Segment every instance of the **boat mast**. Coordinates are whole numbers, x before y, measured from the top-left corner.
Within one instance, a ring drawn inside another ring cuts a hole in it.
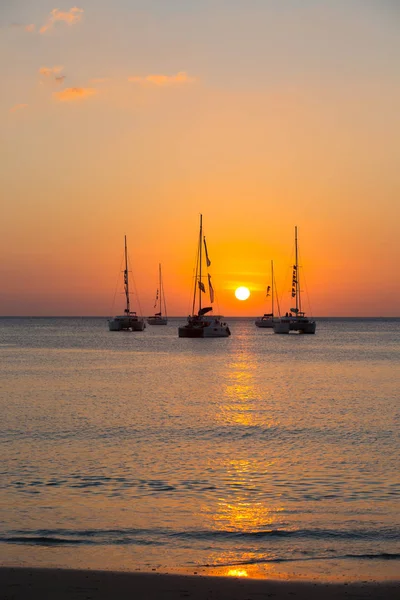
[[[161,265],[159,262],[159,309],[160,315],[161,317],[162,309],[162,293],[161,274]]]
[[[167,317],[167,311],[166,306],[165,295],[163,286],[163,282],[161,272],[161,263],[160,266],[160,294],[162,289],[163,298],[164,316]],[[161,310],[161,298],[160,300],[160,312]]]
[[[274,275],[273,260],[271,260],[271,272],[272,282],[271,286],[272,300],[272,318],[274,315]]]
[[[295,253],[296,275],[296,316],[300,310],[301,313],[301,305],[300,284],[299,272],[298,259],[298,243],[297,230],[297,226],[295,226]]]
[[[127,250],[127,242],[126,235],[124,236],[125,244],[125,263],[124,282],[124,286],[126,298],[126,307],[125,312],[128,316],[130,313],[130,308],[129,287],[128,265]]]
[[[201,282],[201,261],[202,245],[201,247],[202,241],[202,214],[200,214],[200,227],[198,249],[196,261],[196,270],[195,275],[193,300],[192,309],[192,315],[196,314],[195,313],[195,308],[197,292],[199,295],[199,311],[201,308],[201,291],[200,287],[199,282]],[[200,268],[200,278],[199,275],[199,266]]]
[[[202,238],[203,240],[202,231],[202,214],[200,214],[200,225],[199,246],[199,281],[200,283],[198,287],[199,287],[199,311],[201,311],[202,305],[202,296],[201,298],[202,291],[201,286],[202,288]]]

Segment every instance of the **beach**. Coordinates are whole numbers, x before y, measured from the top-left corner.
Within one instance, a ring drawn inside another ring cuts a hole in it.
[[[184,598],[195,600],[213,599],[224,600],[259,600],[263,598],[309,600],[324,598],[324,600],[349,599],[393,600],[399,598],[400,584],[395,582],[373,583],[327,583],[288,581],[255,580],[251,579],[139,573],[122,573],[102,571],[14,568],[0,568],[0,600],[20,600],[24,599],[39,600],[53,599],[62,600],[108,600],[113,598],[142,600],[172,600]]]

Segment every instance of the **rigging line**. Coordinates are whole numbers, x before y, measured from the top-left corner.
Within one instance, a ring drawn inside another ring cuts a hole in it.
[[[307,298],[307,302],[309,307],[310,314],[310,318],[313,314],[313,312],[312,308],[309,294],[308,289],[307,283],[306,281],[304,268],[302,266],[302,281],[304,284],[306,294]],[[301,259],[300,252],[299,254],[299,260]]]
[[[281,317],[280,305],[279,300],[278,293],[277,289],[275,275],[274,278],[274,288],[276,291],[275,296],[277,304],[278,312],[278,316]]]
[[[217,309],[217,316],[222,316],[222,314],[220,308],[217,292],[216,291],[214,287],[214,298]]]
[[[294,242],[292,246],[292,248],[290,258],[290,266],[288,266],[286,274],[285,284],[285,288],[283,289],[286,289],[286,284],[290,273],[290,288],[289,295],[290,293],[289,300],[289,312],[293,305],[296,300],[297,299],[292,297],[292,290],[293,266],[295,262],[296,258],[296,242]],[[283,294],[285,292],[282,292],[282,296]]]
[[[120,275],[120,274],[122,271],[122,264],[124,257],[123,253],[120,261],[120,265],[119,269],[115,286],[113,299],[112,302],[110,315],[111,317],[114,313],[114,310],[115,300],[119,283]]]
[[[280,302],[282,303],[284,299],[285,291],[287,289],[287,285],[289,278],[289,273],[291,278],[292,276],[293,266],[293,262],[291,262],[291,265],[287,267],[284,282],[283,291],[281,292],[280,299],[278,293],[276,295],[278,305],[278,307]],[[292,299],[290,295],[290,299],[290,303]]]
[[[139,310],[139,314],[142,319],[143,315],[141,306],[138,293],[138,289],[137,288],[135,279],[132,273],[131,262],[129,255],[128,257],[128,267],[129,271],[131,274],[131,280],[133,284],[133,287],[134,293],[136,297],[136,302],[138,306]]]
[[[202,243],[203,239],[203,217],[201,213],[200,215],[200,220],[199,243],[199,276],[200,286],[198,291],[199,295],[199,302],[198,306],[199,308],[199,312],[201,311],[202,307],[202,295],[201,297],[202,291],[201,287],[202,281],[202,264],[203,248]]]
[[[217,279],[217,283],[215,283],[215,275],[213,275],[213,280],[214,300],[214,304],[216,305],[217,309],[217,315],[222,315],[220,308],[217,291],[216,291],[218,288],[218,277]],[[210,304],[212,304],[211,301]]]
[[[135,279],[132,274],[131,279],[133,283],[133,287],[134,293],[136,297],[136,302],[138,306],[139,310],[139,314],[141,318],[143,318],[143,314],[139,298],[138,291]]]
[[[187,302],[187,309],[186,313],[189,315],[193,314],[192,313],[193,296],[192,292],[192,288],[191,287]],[[192,272],[192,282],[195,278],[195,267],[193,267]]]
[[[161,277],[160,289],[160,293],[162,289],[163,304],[164,306],[164,311],[165,317],[167,317],[167,313],[166,302],[164,288],[163,277]]]
[[[193,261],[192,279],[192,283],[195,278],[196,278],[196,274],[198,257],[198,242],[196,245],[196,252],[195,257]],[[191,315],[192,313],[193,298],[192,291],[193,288],[191,288],[190,294],[188,297],[188,309],[187,314]]]

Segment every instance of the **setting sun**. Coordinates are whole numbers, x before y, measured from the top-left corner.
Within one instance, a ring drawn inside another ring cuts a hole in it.
[[[250,295],[250,292],[248,288],[246,287],[240,287],[235,290],[235,294],[236,298],[243,301],[248,299]]]

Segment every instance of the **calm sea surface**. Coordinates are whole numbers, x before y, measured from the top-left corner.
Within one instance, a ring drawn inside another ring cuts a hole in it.
[[[2,564],[198,572],[256,576],[338,577],[366,579],[400,578],[399,459],[400,320],[319,320],[316,336],[281,336],[256,328],[252,319],[227,319],[233,335],[227,339],[179,339],[176,332],[181,320],[172,318],[167,327],[147,327],[144,333],[109,332],[106,319],[94,318],[0,318],[1,499],[0,551]]]

